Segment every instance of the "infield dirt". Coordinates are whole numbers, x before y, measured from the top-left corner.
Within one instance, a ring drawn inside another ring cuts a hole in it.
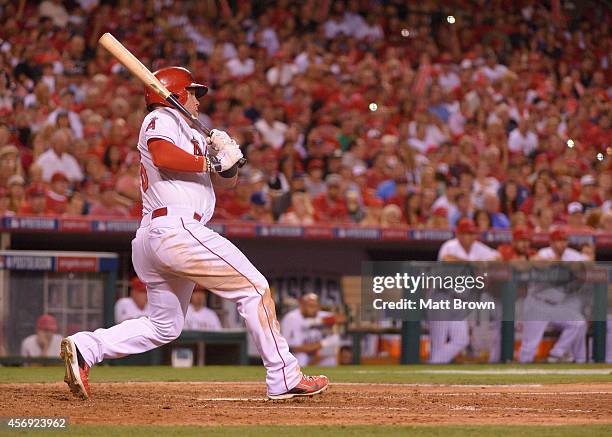
[[[3,384],[0,402],[0,416],[69,416],[71,424],[86,424],[211,425],[241,425],[394,424],[612,424],[612,383],[491,386],[416,385],[400,384],[360,384],[346,383],[332,384],[326,392],[314,398],[283,401],[265,401],[265,388],[262,383],[171,382],[92,383],[92,399],[84,401],[73,398],[64,383],[28,384]]]

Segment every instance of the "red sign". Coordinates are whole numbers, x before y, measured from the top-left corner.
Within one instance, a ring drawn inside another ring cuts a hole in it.
[[[333,239],[333,227],[311,226],[304,226],[304,237],[308,238],[317,239]]]
[[[93,257],[57,257],[57,271],[60,272],[70,271],[85,272],[93,272],[97,271],[97,259]]]
[[[225,225],[225,232],[227,236],[238,237],[254,237],[256,234],[256,225],[248,223],[243,224],[229,224]]]
[[[64,232],[90,232],[92,228],[90,220],[82,219],[64,219],[59,221],[59,231]]]
[[[383,228],[381,231],[381,240],[408,240],[408,230],[400,228]]]

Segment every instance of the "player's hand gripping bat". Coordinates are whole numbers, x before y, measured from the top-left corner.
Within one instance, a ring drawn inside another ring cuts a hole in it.
[[[99,43],[107,50],[126,68],[144,84],[165,100],[185,116],[193,127],[207,137],[210,137],[211,130],[185,108],[178,100],[150,71],[147,67],[142,64],[129,50],[111,34],[107,32],[100,37]],[[238,164],[241,168],[246,162],[246,158],[241,158]]]

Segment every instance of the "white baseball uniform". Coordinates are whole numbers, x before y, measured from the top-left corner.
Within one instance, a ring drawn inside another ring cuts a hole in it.
[[[243,318],[262,358],[267,371],[266,383],[270,395],[285,393],[297,385],[301,379],[300,367],[280,332],[280,326],[276,318],[274,302],[266,279],[232,243],[205,226],[215,210],[215,197],[209,173],[170,171],[156,167],[147,142],[152,139],[162,139],[170,142],[191,155],[207,156],[207,144],[203,136],[191,128],[176,110],[169,108],[159,108],[146,115],[141,128],[138,145],[141,156],[141,187],[143,203],[143,218],[132,244],[132,259],[135,270],[147,287],[149,311],[147,318],[129,320],[108,329],[77,333],[72,337],[87,364],[91,366],[106,359],[144,352],[174,340],[182,331],[193,288],[196,283],[218,295],[236,302],[238,311]]]
[[[286,313],[281,322],[281,331],[286,338],[290,347],[298,347],[308,343],[314,343],[321,342],[325,339],[320,329],[315,326],[322,325],[322,319],[334,314],[326,311],[319,311],[316,317],[312,318],[306,318],[302,315],[300,307]],[[321,359],[315,364],[323,366],[332,366],[337,364],[337,357],[334,348],[326,348],[326,350],[320,349]],[[301,367],[309,364],[311,360],[309,354],[302,352],[298,352],[294,354],[298,361]]]
[[[130,297],[119,298],[115,304],[114,311],[115,323],[120,323],[126,320],[139,318],[147,315],[148,305],[147,303],[143,309],[142,309],[137,306],[134,300]]]
[[[607,324],[606,339],[606,355],[605,359],[606,363],[612,363],[612,315],[608,314]]]
[[[218,331],[222,329],[222,326],[218,316],[214,311],[204,306],[203,306],[196,310],[192,304],[189,304],[185,319],[184,330],[205,331]]]
[[[518,358],[521,363],[528,363],[533,361],[539,344],[547,327],[551,325],[557,329],[561,329],[561,335],[551,350],[550,355],[557,357],[563,357],[571,355],[575,361],[580,363],[586,361],[586,343],[585,338],[588,325],[580,311],[580,303],[572,299],[565,299],[563,290],[557,290],[553,287],[536,293],[532,286],[528,291],[523,304],[523,312],[525,319],[522,323],[522,340]],[[562,256],[560,261],[587,261],[588,257],[573,249],[567,247]],[[537,254],[537,258],[552,260],[557,258],[551,246],[540,250]],[[559,317],[573,320],[557,320],[553,322],[549,321],[557,313]],[[537,320],[538,316],[547,320]],[[556,299],[559,303],[553,303]]]
[[[438,364],[449,363],[463,350],[468,346],[470,341],[469,332],[469,325],[467,320],[447,321],[441,321],[433,320],[429,322],[429,327],[431,343],[431,351],[430,362]],[[464,248],[456,238],[447,241],[441,245],[438,255],[438,260],[442,260],[445,257],[451,255],[466,261],[483,261],[492,260],[499,256],[497,251],[478,241],[474,241],[467,253]]]
[[[37,340],[37,334],[32,334],[24,339],[21,344],[21,356],[26,357],[43,357],[42,353],[43,352]],[[49,343],[46,353],[44,357],[48,357],[57,358],[60,352],[60,345],[62,340],[62,336],[58,334],[53,334]]]

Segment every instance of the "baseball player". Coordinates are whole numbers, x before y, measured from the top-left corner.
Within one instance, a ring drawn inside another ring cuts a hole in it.
[[[43,314],[36,320],[36,333],[29,336],[24,339],[21,344],[21,356],[26,357],[56,357],[59,350],[62,339],[61,335],[57,334],[58,328],[57,321],[54,316],[47,314]]]
[[[456,231],[456,238],[446,241],[441,247],[438,254],[438,261],[486,261],[499,259],[499,253],[477,240],[477,229],[473,221],[468,218],[463,218],[458,221]],[[449,363],[464,349],[470,344],[468,320],[444,321],[430,320],[429,325],[431,344],[430,363]]]
[[[267,280],[232,243],[205,226],[213,213],[216,201],[213,186],[230,187],[236,184],[238,163],[242,156],[239,146],[225,131],[213,130],[209,138],[190,128],[185,118],[151,90],[145,89],[145,100],[149,112],[142,124],[138,145],[141,158],[141,187],[144,215],[132,243],[132,261],[139,278],[146,284],[149,308],[148,317],[128,320],[107,329],[77,333],[62,340],[61,353],[66,369],[65,381],[76,396],[86,399],[90,396],[88,377],[91,366],[104,360],[144,352],[168,343],[180,335],[195,283],[222,297],[235,301],[267,370],[266,382],[269,399],[282,399],[319,394],[328,387],[328,378],[324,376],[305,376],[280,332],[274,304]],[[153,73],[195,117],[198,113],[199,99],[207,93],[207,86],[194,82],[190,71],[180,67],[168,67]]]
[[[135,276],[131,281],[131,291],[129,297],[120,298],[115,304],[114,312],[115,318],[115,323],[120,323],[129,319],[135,319],[147,315],[148,311],[146,288],[144,284]]]
[[[526,226],[518,226],[512,230],[512,240],[511,244],[503,244],[498,247],[498,251],[503,261],[520,260],[528,260],[536,255],[536,251],[531,248],[531,231]]]
[[[551,286],[542,287],[537,284],[529,284],[527,294],[523,306],[522,339],[518,360],[522,363],[528,363],[533,361],[538,346],[546,329],[550,324],[561,330],[561,335],[548,355],[550,362],[568,361],[585,362],[586,358],[586,344],[585,339],[587,328],[587,324],[581,312],[581,304],[575,296],[567,295],[566,290]],[[588,257],[577,251],[567,247],[567,233],[562,228],[556,228],[549,235],[550,247],[543,248],[531,259],[536,260],[567,261],[589,261]]]
[[[321,327],[334,321],[334,313],[320,310],[319,297],[314,293],[308,293],[300,298],[300,306],[287,313],[281,321],[281,331],[286,338],[291,349],[301,366],[312,365],[316,364],[322,366],[337,366],[336,346],[340,339],[335,335],[329,335],[324,337]]]
[[[185,330],[202,331],[218,331],[222,329],[222,326],[218,316],[214,311],[204,305],[206,298],[206,291],[197,285],[192,292],[191,303],[190,303],[186,314],[184,328]]]

